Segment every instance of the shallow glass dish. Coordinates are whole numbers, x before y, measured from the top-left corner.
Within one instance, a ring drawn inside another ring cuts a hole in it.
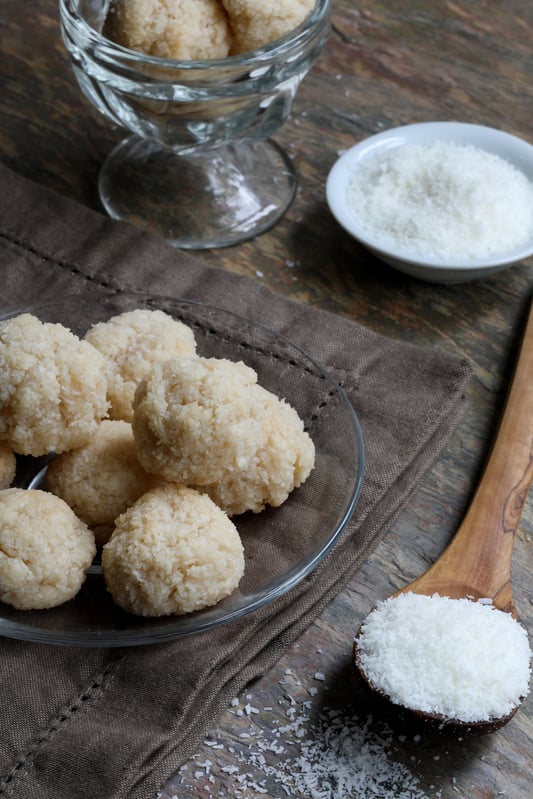
[[[18,313],[29,312],[46,322],[60,322],[82,337],[90,325],[135,308],[160,309],[189,325],[194,331],[199,355],[241,360],[256,370],[260,384],[288,401],[300,414],[316,447],[316,465],[307,481],[292,493],[281,507],[233,517],[244,544],[246,568],[240,585],[230,596],[211,608],[186,615],[146,619],[125,613],[115,605],[105,587],[97,556],[78,595],[69,602],[50,610],[20,611],[0,602],[0,635],[28,641],[87,647],[146,645],[171,640],[210,629],[241,618],[280,597],[303,580],[323,559],[341,536],[356,506],[362,483],[364,463],[362,434],[356,414],[343,390],[319,363],[297,345],[265,327],[226,311],[194,302],[159,296],[103,293],[71,296],[24,307],[11,308],[0,312],[0,322]],[[15,485],[25,488],[41,488],[47,459],[24,457],[19,460]]]

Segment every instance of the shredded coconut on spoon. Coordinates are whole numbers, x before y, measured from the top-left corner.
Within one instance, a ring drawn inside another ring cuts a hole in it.
[[[525,628],[509,614],[495,608],[490,602],[453,599],[436,594],[429,596],[409,592],[401,593],[378,604],[363,623],[357,641],[359,660],[363,671],[371,685],[383,693],[394,703],[411,709],[472,723],[505,717],[513,711],[528,692],[531,653]]]

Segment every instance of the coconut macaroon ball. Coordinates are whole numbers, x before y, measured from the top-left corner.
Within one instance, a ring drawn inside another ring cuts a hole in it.
[[[97,545],[102,545],[108,540],[113,530],[115,519],[137,500],[140,496],[160,481],[152,475],[147,474],[138,461],[131,425],[121,420],[103,420],[90,440],[83,446],[56,456],[48,466],[45,479],[46,488],[66,501],[80,519],[91,528],[95,536]]]
[[[81,445],[91,436],[107,411],[105,365],[103,357],[90,343],[83,341],[61,324],[43,323],[36,317],[26,312],[0,324],[0,439],[16,452],[21,454],[39,456],[52,451],[59,452]]]
[[[224,512],[207,496],[185,487],[167,484],[147,492],[117,520],[115,531],[102,552],[102,570],[107,587],[116,603],[130,613],[145,616],[181,615],[214,605],[236,588],[244,572],[244,552],[238,531]]]
[[[250,464],[245,468],[228,471],[218,480],[200,487],[231,517],[250,510],[257,514],[267,506],[278,507],[286,500],[291,492],[305,482],[314,467],[315,459],[315,449],[311,437],[304,431],[302,420],[290,405],[256,384],[251,390],[253,395],[254,413],[262,417],[261,434],[256,443],[256,450]]]
[[[316,0],[271,0],[267,3],[262,0],[221,0],[227,13],[233,33],[232,55],[246,53],[273,42],[292,31],[307,17],[314,7]]]
[[[19,609],[42,609],[57,606],[73,598],[81,588],[96,551],[93,534],[62,499],[43,491],[11,488],[0,492],[0,600]]]
[[[127,48],[158,57],[185,60],[191,60],[221,58],[228,55],[231,42],[231,32],[227,16],[219,0],[113,0],[102,31],[104,36]]]
[[[307,478],[314,464],[314,446],[295,410],[289,405],[258,385],[256,372],[241,362],[236,363],[225,359],[198,358],[173,360],[156,365],[137,389],[134,400],[133,430],[140,462],[147,471],[169,480],[204,489],[231,515],[251,510],[258,512],[267,504],[276,506],[282,503],[293,489]]]
[[[106,359],[106,372],[108,388],[108,399],[110,403],[109,415],[111,419],[132,420],[132,401],[137,384],[142,380],[154,363],[176,357],[196,355],[196,344],[193,332],[190,327],[159,310],[137,309],[113,317],[106,321],[95,324],[85,335],[84,339],[99,350]]]
[[[253,457],[260,432],[260,420],[251,417],[249,389],[256,381],[256,373],[244,364],[222,359],[197,357],[171,360],[155,365],[138,387],[134,399],[134,416],[132,424],[139,460],[147,471],[170,481],[201,485],[213,482],[221,478],[226,471],[246,468]]]
[[[0,490],[7,488],[10,486],[14,479],[16,471],[16,459],[14,454],[8,447],[1,443],[0,444]]]

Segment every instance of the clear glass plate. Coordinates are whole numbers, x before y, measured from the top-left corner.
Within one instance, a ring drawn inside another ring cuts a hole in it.
[[[240,618],[272,602],[302,581],[320,563],[342,534],[356,506],[362,482],[364,464],[362,435],[357,417],[343,390],[321,365],[299,347],[282,336],[254,322],[214,307],[173,298],[141,294],[94,294],[69,296],[35,305],[7,309],[0,313],[0,321],[22,312],[31,312],[43,321],[60,322],[82,336],[90,325],[135,308],[160,309],[189,325],[194,330],[199,355],[241,360],[256,370],[260,384],[288,401],[300,414],[316,447],[316,466],[304,485],[295,490],[281,507],[233,517],[244,544],[246,569],[239,586],[230,596],[211,608],[186,615],[146,619],[125,613],[115,605],[105,587],[97,558],[89,570],[86,582],[73,600],[54,609],[22,612],[0,602],[0,635],[18,639],[53,644],[91,647],[144,645],[166,641],[207,630]],[[41,486],[47,459],[20,458],[15,484],[24,488]]]

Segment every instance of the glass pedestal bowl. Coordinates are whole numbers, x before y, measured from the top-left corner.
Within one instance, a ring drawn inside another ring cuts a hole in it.
[[[270,138],[288,118],[299,85],[319,55],[329,35],[331,0],[319,0],[306,20],[287,35],[272,44],[243,55],[204,61],[178,61],[151,56],[121,47],[100,34],[111,0],[59,0],[62,35],[79,85],[91,103],[111,121],[129,130],[131,134],[110,153],[99,175],[99,194],[104,207],[111,217],[127,220],[157,233],[178,247],[197,249],[231,245],[250,238],[272,227],[289,207],[296,191],[296,176],[289,156]]]

